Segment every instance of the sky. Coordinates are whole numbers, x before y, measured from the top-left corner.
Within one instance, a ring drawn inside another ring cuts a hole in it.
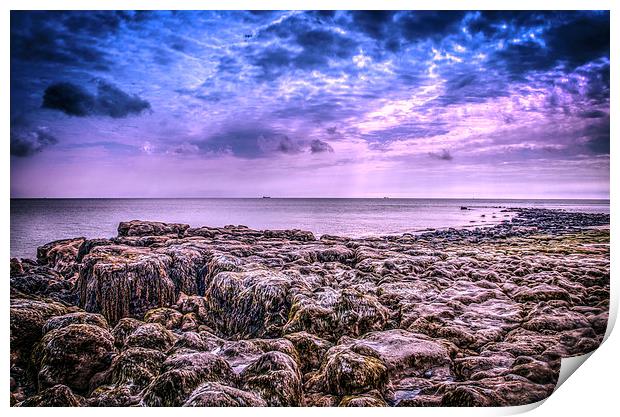
[[[82,11],[70,12],[12,11],[11,16],[11,197],[346,197],[477,198],[609,198],[610,103],[609,12],[348,11],[158,11],[150,12]]]

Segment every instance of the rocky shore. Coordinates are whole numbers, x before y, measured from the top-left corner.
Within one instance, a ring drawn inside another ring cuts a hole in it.
[[[15,406],[503,406],[528,404],[548,397],[555,389],[561,357],[585,354],[597,348],[606,332],[609,303],[609,229],[609,215],[513,208],[510,219],[489,228],[441,230],[422,234],[353,239],[325,235],[317,239],[311,232],[296,230],[253,230],[243,226],[200,227],[133,220],[119,224],[117,237],[106,239],[75,238],[53,242],[38,248],[37,260],[10,259],[11,404]]]

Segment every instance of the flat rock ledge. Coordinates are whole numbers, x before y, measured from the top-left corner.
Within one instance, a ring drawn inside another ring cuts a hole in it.
[[[244,226],[204,227],[135,220],[120,223],[117,237],[96,239],[75,238],[52,242],[37,249],[37,260],[11,259],[11,371],[11,406],[515,406],[539,401],[553,393],[562,357],[581,355],[598,348],[607,327],[609,295],[609,215],[537,209],[498,209],[497,216],[508,217],[498,225],[484,228],[440,230],[426,233],[354,239],[325,235],[318,239],[310,232],[298,230],[253,230]]]

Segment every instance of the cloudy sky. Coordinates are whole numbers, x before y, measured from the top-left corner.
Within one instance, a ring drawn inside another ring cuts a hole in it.
[[[605,12],[474,12],[89,12],[11,12],[11,197],[252,197],[264,195],[287,197],[488,197],[609,198],[609,14]]]

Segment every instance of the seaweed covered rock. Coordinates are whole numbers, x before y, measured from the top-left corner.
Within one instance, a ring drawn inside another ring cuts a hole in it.
[[[369,333],[360,339],[352,342],[356,346],[364,346],[370,348],[379,355],[380,360],[387,366],[391,377],[402,376],[430,376],[434,370],[442,368],[446,369],[452,364],[449,352],[445,345],[424,335],[412,333],[401,329],[390,330]]]
[[[189,398],[183,405],[185,407],[263,407],[268,404],[259,396],[251,392],[245,391],[232,387],[213,382],[209,382],[202,385],[193,392]]]
[[[174,309],[170,308],[161,307],[156,309],[150,310],[146,313],[144,317],[144,321],[148,323],[158,323],[170,330],[180,327],[183,317],[181,313]]]
[[[116,348],[122,349],[126,341],[128,336],[132,333],[139,327],[143,325],[144,323],[136,319],[130,318],[122,318],[116,325],[112,330],[112,334],[114,338]]]
[[[327,286],[310,294],[301,292],[294,297],[288,321],[284,330],[288,333],[303,331],[317,335],[328,340],[334,341],[343,335],[356,336],[372,331],[381,330],[386,326],[389,316],[389,311],[372,295],[363,293],[353,288],[346,288],[342,290],[336,290]]]
[[[276,351],[271,351],[262,355],[244,369],[240,376],[244,388],[257,393],[266,401],[269,406],[303,406],[302,385],[301,374],[297,365],[291,357],[284,353]]]
[[[221,272],[215,275],[205,291],[205,296],[211,316],[210,321],[217,330],[225,335],[240,338],[263,337],[276,337],[280,335],[283,326],[286,322],[291,301],[289,291],[291,284],[291,278],[283,273],[257,270],[246,272]]]
[[[34,345],[41,339],[44,325],[49,318],[62,315],[68,312],[68,307],[56,302],[18,298],[13,298],[10,303],[10,339],[12,356],[22,360],[27,360]]]
[[[193,332],[195,331],[185,331],[178,335],[171,351],[177,352],[181,350],[185,350],[203,352],[209,352],[218,350],[224,345],[225,341],[217,336],[207,331]]]
[[[168,351],[174,343],[175,339],[175,335],[159,323],[147,323],[140,325],[128,335],[123,346],[124,348],[133,347],[141,347],[151,349],[155,349],[164,352]]]
[[[184,404],[195,389],[206,382],[216,382],[226,385],[236,385],[236,376],[226,361],[212,354],[205,352],[191,352],[180,354],[176,354],[168,358],[162,366],[162,373],[156,377],[143,393],[142,404],[149,406],[180,406]]]
[[[38,379],[40,387],[51,387],[58,384],[63,384],[79,393],[88,392],[90,379],[97,373],[109,367],[114,349],[114,339],[110,333],[98,326],[90,324],[71,324],[67,326],[52,330],[43,337],[34,354],[35,362],[39,370]]]
[[[542,361],[529,357],[519,357],[514,360],[510,373],[522,376],[537,384],[556,384],[558,376],[559,376],[558,369],[554,369],[551,363]]]
[[[319,368],[328,350],[332,347],[332,343],[306,332],[299,332],[285,335],[285,338],[291,341],[299,354],[301,365],[301,371],[305,373],[311,370]]]
[[[102,315],[98,314],[83,312],[75,312],[53,317],[46,321],[42,329],[43,335],[53,330],[62,328],[72,324],[89,324],[94,325],[106,330],[109,330],[108,323]]]
[[[32,261],[12,259],[11,264],[10,289],[11,297],[19,298],[36,296],[49,298],[56,301],[65,302],[71,304],[77,304],[78,298],[73,289],[73,281],[65,278],[58,271],[46,266],[41,266]]]
[[[86,401],[88,406],[93,407],[123,407],[138,406],[140,399],[139,395],[134,395],[135,387],[131,385],[104,385],[96,388],[92,391],[89,397]]]
[[[76,407],[83,406],[85,402],[83,397],[80,396],[73,393],[70,388],[64,385],[58,384],[43,390],[37,394],[30,397],[24,401],[16,405],[20,407]]]
[[[146,248],[119,246],[101,246],[94,249],[84,258],[78,281],[81,305],[86,311],[100,313],[113,325],[124,317],[142,317],[149,310],[153,308],[172,305],[176,300],[175,285],[167,272],[172,262],[171,258],[164,254],[158,253]]]
[[[441,404],[443,406],[458,406],[462,407],[483,406],[492,406],[499,407],[506,406],[527,405],[545,399],[553,392],[555,385],[551,384],[545,385],[537,384],[525,378],[515,375],[508,375],[498,377],[482,379],[478,381],[452,384],[445,385],[442,389],[443,393]]]
[[[379,392],[373,391],[375,392],[370,392],[365,394],[345,396],[339,404],[339,407],[385,407],[388,405],[382,397]]]
[[[189,225],[185,224],[169,223],[135,220],[131,220],[133,221],[121,222],[118,227],[118,236],[149,236],[172,235],[179,237],[183,235],[186,230],[189,229]]]
[[[311,391],[321,391],[330,393],[334,395],[349,395],[358,394],[374,390],[381,392],[385,390],[389,382],[388,369],[381,359],[378,352],[366,346],[353,344],[336,346],[330,349],[317,375],[308,381],[307,386]]]
[[[159,373],[162,365],[167,356],[158,350],[139,347],[132,347],[122,351],[122,352],[114,358],[111,367],[111,374],[112,382],[117,386],[127,385],[131,387],[133,394],[137,390],[141,390],[151,383]]]
[[[79,238],[59,240],[52,242],[37,248],[37,260],[40,265],[49,266],[63,275],[69,277],[78,271],[77,257],[80,246],[84,243],[85,238],[81,237]]]

